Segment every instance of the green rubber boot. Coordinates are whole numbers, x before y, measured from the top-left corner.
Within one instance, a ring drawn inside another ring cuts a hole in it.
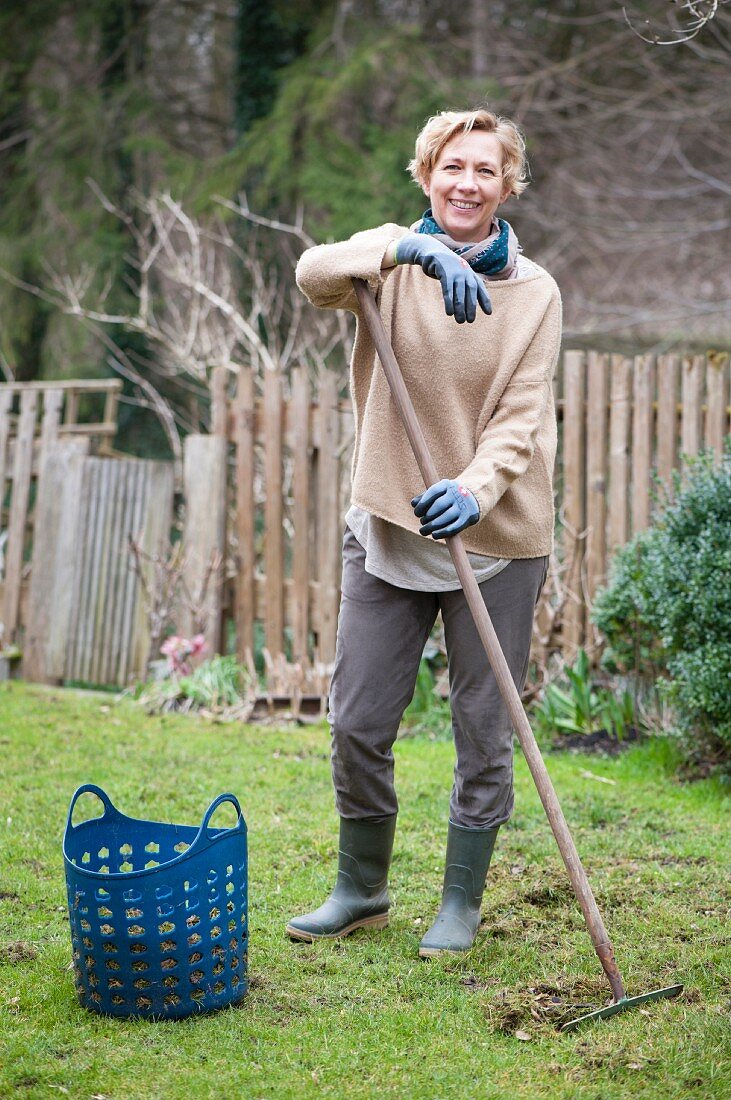
[[[419,951],[420,957],[431,957],[446,952],[458,953],[468,951],[472,946],[479,926],[482,896],[498,829],[474,830],[456,825],[449,821],[447,851],[441,908],[434,923],[421,940]]]
[[[360,927],[380,929],[387,925],[390,902],[387,887],[387,878],[391,858],[396,822],[396,814],[380,822],[373,822],[341,818],[337,883],[330,897],[316,911],[291,919],[285,928],[291,938],[311,942],[319,939],[344,937]]]

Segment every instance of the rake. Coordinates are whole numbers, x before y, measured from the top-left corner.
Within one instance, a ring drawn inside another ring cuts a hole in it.
[[[606,1018],[648,1002],[677,996],[684,989],[681,983],[628,998],[614,955],[614,951],[575,844],[486,608],[460,536],[456,535],[446,540],[460,582],[491,666],[564,862],[572,887],[582,911],[593,945],[611,988],[612,1002],[608,1005],[563,1024],[560,1030],[570,1031],[589,1021]],[[372,338],[394,400],[426,487],[438,482],[439,478],[372,293],[364,279],[353,278],[353,285],[363,318]]]

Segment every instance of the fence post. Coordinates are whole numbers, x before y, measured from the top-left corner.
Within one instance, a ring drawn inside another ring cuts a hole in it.
[[[584,601],[582,591],[582,572],[585,531],[585,357],[582,351],[567,351],[564,357],[563,485],[564,489],[563,513],[564,517],[564,594],[562,646],[565,661],[571,662],[583,641]]]
[[[198,624],[202,629],[211,653],[221,653],[222,578],[225,548],[227,441],[223,436],[192,434],[184,440],[184,475],[185,519],[183,538],[183,553],[185,561],[183,576],[187,590],[194,602],[200,605],[201,622],[195,624],[190,608],[181,608],[181,632],[188,635]],[[200,597],[207,576],[205,596]]]
[[[592,646],[596,645],[595,633],[590,617],[595,594],[605,578],[606,568],[607,469],[608,401],[609,377],[607,356],[591,352],[588,361],[587,399],[587,505],[586,580],[586,635],[588,643]]]
[[[265,499],[264,557],[265,569],[265,644],[272,658],[276,658],[284,649],[284,579],[282,475],[282,379],[280,374],[271,370],[264,370],[264,435]]]
[[[310,564],[309,497],[310,419],[310,383],[304,368],[296,367],[292,375],[292,410],[293,432],[292,456],[294,469],[293,476],[293,516],[294,536],[292,560],[293,588],[292,611],[293,645],[293,660],[306,665],[308,661]]]
[[[657,368],[658,411],[657,418],[657,474],[667,490],[671,487],[672,474],[677,462],[678,422],[678,380],[679,360],[678,356],[663,356],[658,359]]]
[[[15,445],[12,492],[9,519],[5,571],[5,584],[3,620],[5,631],[3,640],[6,645],[13,641],[18,625],[26,526],[30,489],[37,402],[37,390],[27,390],[22,393],[20,417]]]
[[[653,425],[653,359],[649,356],[635,357],[632,468],[632,532],[634,535],[648,526],[650,514],[650,483],[652,463]]]
[[[234,415],[236,530],[237,551],[236,558],[236,616],[237,660],[244,665],[247,661],[247,653],[253,653],[254,644],[255,592],[255,507],[254,484],[255,395],[253,374],[250,368],[241,368],[238,378],[234,407]]]

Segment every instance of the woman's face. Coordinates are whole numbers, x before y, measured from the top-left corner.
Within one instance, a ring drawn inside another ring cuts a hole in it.
[[[422,188],[430,201],[433,216],[444,232],[459,242],[476,242],[488,236],[492,219],[498,207],[509,196],[502,179],[502,147],[493,132],[473,131],[453,137],[441,150],[428,181]]]

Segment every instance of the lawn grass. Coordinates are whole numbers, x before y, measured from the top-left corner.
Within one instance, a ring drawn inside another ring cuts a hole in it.
[[[149,717],[132,702],[11,683],[0,684],[0,745],[4,771],[0,815],[0,1096],[141,1098],[226,1097],[383,1097],[495,1099],[731,1098],[729,1010],[729,802],[717,780],[679,784],[673,746],[662,738],[646,742],[613,759],[556,753],[547,762],[607,923],[630,995],[684,981],[685,994],[561,1036],[556,1022],[605,1003],[608,991],[524,762],[516,756],[516,815],[499,837],[477,945],[467,957],[419,961],[417,943],[438,905],[453,750],[449,743],[424,737],[402,739],[396,749],[401,812],[392,875],[394,905],[388,930],[315,945],[291,944],[283,932],[287,916],[319,904],[332,883],[337,843],[325,727],[239,727],[179,716]],[[173,1024],[114,1020],[88,1014],[78,1004],[73,990],[61,847],[65,815],[72,790],[85,780],[100,784],[129,816],[197,823],[211,798],[227,788],[239,795],[249,826],[250,898],[250,992],[241,1007]]]

